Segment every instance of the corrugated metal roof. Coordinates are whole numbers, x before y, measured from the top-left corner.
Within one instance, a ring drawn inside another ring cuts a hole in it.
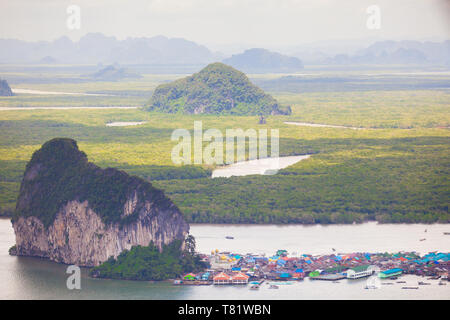
[[[400,268],[392,268],[394,269],[385,270],[387,271],[382,271],[383,274],[390,274],[404,271]]]

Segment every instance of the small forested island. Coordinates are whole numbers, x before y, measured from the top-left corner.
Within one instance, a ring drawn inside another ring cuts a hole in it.
[[[160,85],[156,88],[150,101],[146,109],[150,111],[155,111],[167,113],[208,114],[235,115],[267,115],[290,114],[292,109],[288,106],[282,106],[271,96],[250,82],[247,76],[243,73],[229,66],[222,63],[212,63],[197,73],[185,78],[179,79],[170,83]]]
[[[12,96],[14,95],[11,89],[6,80],[4,80],[0,79],[0,96]]]
[[[192,272],[199,272],[204,270],[209,267],[209,263],[201,259],[199,255],[195,253],[195,240],[193,236],[188,235],[183,245],[182,241],[176,240],[167,245],[164,245],[161,252],[152,242],[147,246],[134,246],[129,250],[124,250],[117,258],[111,257],[105,262],[99,266],[92,268],[89,275],[96,278],[103,278],[133,280],[159,280],[174,279],[180,277],[184,274]]]
[[[117,81],[125,79],[135,79],[143,77],[140,74],[132,72],[129,71],[124,68],[117,67],[113,65],[109,65],[101,69],[94,73],[87,75],[87,77],[92,78],[90,79],[101,81]]]

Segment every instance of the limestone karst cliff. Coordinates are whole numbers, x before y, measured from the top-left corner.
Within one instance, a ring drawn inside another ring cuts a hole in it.
[[[176,239],[183,240],[189,231],[189,226],[178,208],[166,197],[162,191],[153,187],[150,182],[134,177],[115,169],[102,169],[88,162],[86,155],[79,150],[75,140],[58,138],[46,142],[39,150],[35,152],[27,165],[21,185],[15,213],[12,220],[16,238],[16,245],[11,254],[42,257],[58,262],[83,266],[95,266],[105,261],[110,257],[116,257],[125,249],[129,249],[135,245],[148,245],[150,241],[160,248]]]

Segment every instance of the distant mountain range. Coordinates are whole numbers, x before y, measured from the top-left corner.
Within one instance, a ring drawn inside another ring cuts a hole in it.
[[[255,48],[227,57],[219,52],[214,52],[204,46],[182,38],[168,38],[163,36],[132,38],[121,40],[98,33],[89,33],[76,42],[64,37],[51,41],[30,42],[14,39],[0,39],[0,63],[17,63],[93,65],[99,64],[104,65],[120,64],[125,65],[144,65],[156,67],[156,72],[162,67],[173,66],[171,72],[183,73],[187,71],[181,67],[196,66],[191,70],[196,70],[198,66],[203,66],[216,61],[221,61],[236,68],[248,73],[286,73],[299,71],[303,68],[303,64],[342,65],[388,64],[413,64],[450,66],[450,40],[442,42],[398,41],[377,41],[367,47],[367,42],[355,46],[346,46],[344,40],[341,46],[331,42],[321,43],[319,48],[312,45],[305,45],[295,48],[279,50],[281,52],[290,52],[286,55],[260,48]]]
[[[190,64],[206,64],[217,60],[222,57],[213,53],[206,47],[181,38],[169,38],[162,36],[147,38],[128,38],[124,40],[118,40],[114,37],[106,36],[100,33],[89,33],[76,42],[71,41],[68,37],[62,37],[53,41],[28,42],[14,39],[0,39],[0,63],[47,63],[92,64],[112,64],[116,63],[125,64],[183,65]]]
[[[0,79],[0,96],[13,96],[13,93],[11,89],[6,80],[4,80]]]
[[[295,72],[303,69],[303,65],[301,60],[297,58],[288,56],[273,52],[260,48],[252,48],[240,54],[232,55],[233,56],[222,61],[224,63],[248,73],[272,73]]]
[[[222,63],[214,63],[207,66],[198,72],[190,76],[176,80],[172,82],[160,85],[155,89],[146,110],[168,113],[204,114],[261,115],[290,114],[292,109],[288,106],[282,106],[271,96],[250,82],[246,75],[240,71]]]
[[[308,62],[318,64],[341,65],[380,64],[416,64],[439,65],[450,66],[450,40],[442,42],[430,42],[408,41],[380,41],[376,42],[364,49],[358,51],[352,55],[343,53],[331,56],[322,51],[316,53],[317,59],[314,61],[308,58]],[[297,56],[302,57],[299,53]]]

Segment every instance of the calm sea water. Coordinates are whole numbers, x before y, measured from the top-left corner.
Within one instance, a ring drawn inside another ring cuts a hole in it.
[[[9,219],[0,219],[0,299],[427,299],[450,299],[450,285],[440,286],[436,280],[426,280],[433,285],[421,287],[417,290],[401,290],[402,284],[398,284],[393,281],[394,285],[382,285],[377,290],[365,290],[366,279],[353,281],[342,280],[338,283],[305,280],[291,285],[281,285],[278,290],[268,289],[268,285],[263,285],[257,292],[246,287],[184,286],[175,286],[166,282],[153,283],[147,282],[92,279],[87,276],[87,270],[82,270],[81,290],[68,290],[66,286],[66,266],[38,258],[14,257],[8,255],[8,250],[15,242],[13,230]],[[196,237],[198,250],[207,253],[214,249],[234,251],[242,253],[250,252],[271,254],[278,249],[285,249],[292,253],[330,253],[333,247],[339,252],[368,251],[372,252],[381,251],[415,250],[422,253],[435,250],[448,252],[450,248],[450,237],[442,234],[450,231],[450,225],[379,225],[375,223],[366,223],[359,225],[308,226],[279,226],[191,225],[191,233]],[[403,276],[402,280],[408,281],[406,286],[417,286],[417,281],[424,280],[414,276]],[[225,240],[226,235],[233,236],[234,240]],[[426,241],[418,241],[424,237]]]

